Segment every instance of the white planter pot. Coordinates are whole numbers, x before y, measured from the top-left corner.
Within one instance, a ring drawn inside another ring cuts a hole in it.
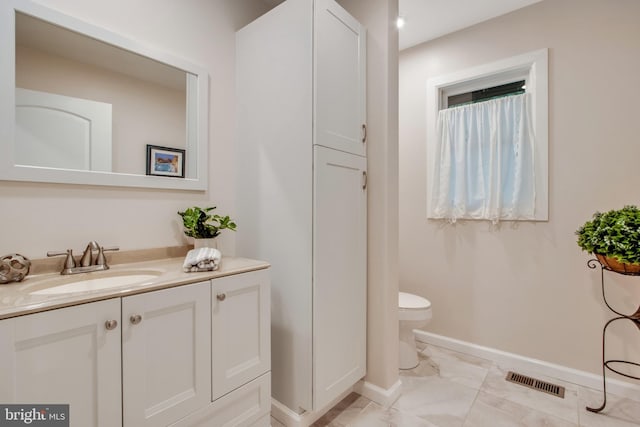
[[[217,242],[216,238],[202,238],[198,239],[194,238],[194,248],[196,249],[205,247],[212,248],[216,248],[217,250]]]

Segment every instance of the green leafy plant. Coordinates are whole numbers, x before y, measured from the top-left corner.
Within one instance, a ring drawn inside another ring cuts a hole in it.
[[[191,207],[182,212],[177,213],[182,217],[185,235],[195,238],[213,238],[219,235],[222,229],[227,229],[236,231],[236,224],[231,220],[229,216],[222,216],[209,213],[217,207],[209,207],[205,208],[195,207]]]
[[[619,210],[612,210],[605,213],[595,212],[592,220],[588,221],[575,232],[578,237],[577,243],[583,250],[593,254],[598,254],[615,259],[622,263],[633,264],[640,264],[640,211],[638,207],[629,205]]]

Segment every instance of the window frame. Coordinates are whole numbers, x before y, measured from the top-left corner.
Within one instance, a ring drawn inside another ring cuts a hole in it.
[[[517,80],[525,80],[526,88],[525,92],[531,94],[532,108],[532,124],[535,134],[534,160],[535,182],[535,211],[534,218],[528,221],[548,221],[548,49],[545,48],[486,64],[469,68],[427,80],[427,138],[427,219],[436,219],[431,205],[433,174],[435,170],[435,143],[437,136],[437,120],[439,110],[447,108],[447,100],[449,96],[498,85]]]

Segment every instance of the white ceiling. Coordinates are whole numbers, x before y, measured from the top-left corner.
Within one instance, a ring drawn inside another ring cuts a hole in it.
[[[462,29],[535,3],[542,0],[399,0],[399,15],[405,19],[405,26],[400,30],[399,41],[399,46],[401,50]],[[271,8],[276,6],[285,0],[261,0]]]
[[[399,13],[405,20],[405,26],[400,30],[399,43],[401,50],[444,35],[510,12],[542,0],[399,0]]]

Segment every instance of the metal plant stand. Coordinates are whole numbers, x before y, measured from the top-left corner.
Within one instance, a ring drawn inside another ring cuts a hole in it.
[[[640,363],[622,360],[611,359],[607,360],[605,356],[605,352],[606,332],[609,325],[618,320],[627,319],[633,322],[636,327],[640,330],[640,306],[633,314],[627,315],[619,312],[612,308],[607,301],[605,293],[604,282],[604,272],[605,270],[625,275],[640,276],[640,273],[625,273],[614,271],[603,265],[596,259],[592,259],[587,262],[589,269],[596,269],[599,265],[601,269],[601,279],[603,300],[606,305],[613,313],[618,315],[610,320],[604,325],[602,336],[602,365],[603,387],[603,392],[604,400],[601,406],[596,408],[586,407],[587,410],[596,413],[602,411],[605,407],[607,402],[606,395],[606,368],[625,377],[640,380],[640,377],[635,376],[624,373],[616,369],[616,364],[621,365],[631,365],[640,367]]]

